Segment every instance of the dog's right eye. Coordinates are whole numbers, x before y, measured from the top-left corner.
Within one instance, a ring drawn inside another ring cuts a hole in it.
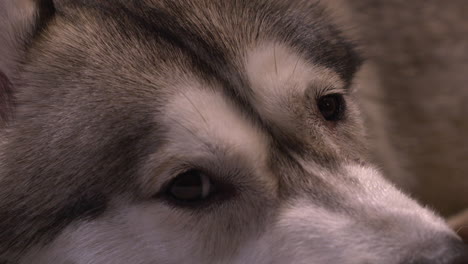
[[[168,196],[174,200],[180,202],[188,203],[199,202],[209,197],[213,191],[213,185],[210,179],[206,174],[199,170],[190,170],[178,175],[169,185],[167,192]]]

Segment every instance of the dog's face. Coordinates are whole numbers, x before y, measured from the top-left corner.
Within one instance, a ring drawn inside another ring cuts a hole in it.
[[[1,107],[3,116],[15,116],[1,129],[0,168],[0,257],[24,263],[376,263],[450,263],[459,256],[459,240],[439,218],[404,195],[381,177],[380,173],[366,162],[363,129],[351,86],[352,78],[361,61],[352,47],[315,1],[128,1],[56,1],[54,11],[46,0],[34,4],[24,0],[2,3],[3,7],[22,11],[17,14],[40,14],[27,19],[15,19],[14,15],[2,17],[12,26],[2,28],[10,33],[0,54],[11,58],[1,65],[15,96],[14,107]],[[11,95],[2,103],[12,105]],[[14,37],[16,32],[22,32],[23,37]]]

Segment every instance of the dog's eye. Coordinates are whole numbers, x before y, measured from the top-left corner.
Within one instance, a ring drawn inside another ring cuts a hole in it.
[[[168,190],[168,194],[174,199],[181,202],[195,202],[200,201],[207,198],[211,193],[213,188],[210,180],[208,176],[204,173],[198,170],[190,170],[177,176],[170,184]]]
[[[319,111],[320,111],[325,120],[330,121],[338,121],[342,119],[344,110],[345,108],[344,99],[342,95],[338,94],[329,94],[331,95],[326,95],[319,98],[317,103]]]

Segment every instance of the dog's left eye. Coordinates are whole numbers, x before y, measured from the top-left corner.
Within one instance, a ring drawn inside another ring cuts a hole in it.
[[[342,119],[345,107],[344,99],[342,95],[338,94],[329,94],[331,95],[326,95],[319,98],[317,104],[318,108],[325,120],[330,121],[338,121]]]
[[[210,179],[206,174],[201,171],[197,170],[190,170],[177,176],[170,184],[168,190],[168,195],[174,199],[181,202],[195,202],[203,200],[207,198],[211,194],[213,190],[213,186]]]

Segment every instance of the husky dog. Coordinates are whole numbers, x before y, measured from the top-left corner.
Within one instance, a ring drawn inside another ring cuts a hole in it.
[[[352,36],[345,29],[350,25],[337,19],[334,13],[345,18],[365,2],[376,15],[385,1],[356,1],[349,8],[336,1],[292,0],[101,0],[0,0],[0,118],[0,263],[38,264],[221,263],[341,263],[345,264],[378,263],[384,264],[417,263],[455,264],[468,263],[468,254],[460,239],[445,223],[443,219],[405,195],[387,180],[370,164],[362,115],[358,107],[358,94],[353,85],[363,60]],[[361,15],[356,15],[356,25],[367,24]]]

